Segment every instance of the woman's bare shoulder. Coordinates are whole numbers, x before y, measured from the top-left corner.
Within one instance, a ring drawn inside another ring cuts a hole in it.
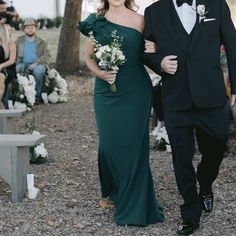
[[[135,26],[137,28],[141,31],[143,31],[144,25],[144,16],[138,13],[134,12],[130,13],[132,14],[132,18],[131,18],[133,23]]]

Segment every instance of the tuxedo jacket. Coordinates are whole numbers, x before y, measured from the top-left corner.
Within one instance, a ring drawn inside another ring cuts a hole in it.
[[[207,14],[205,15],[205,19],[200,20],[198,14],[194,28],[190,35],[185,32],[175,9],[172,0],[161,0],[154,3],[145,10],[145,24],[144,37],[156,43],[158,49],[157,53],[144,53],[144,64],[158,74],[162,76],[162,96],[163,106],[165,111],[178,111],[185,110],[192,107],[193,105],[203,109],[220,107],[226,105],[226,93],[223,76],[220,63],[220,48],[221,44],[225,45],[228,62],[232,94],[236,94],[236,31],[231,18],[229,8],[225,0],[196,0],[196,5],[205,5]],[[169,55],[177,55],[178,67],[176,74],[172,75],[163,72],[160,65],[163,58]]]

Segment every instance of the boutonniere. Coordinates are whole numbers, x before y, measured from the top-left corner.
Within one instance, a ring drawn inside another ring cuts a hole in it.
[[[206,11],[206,9],[205,5],[198,5],[197,8],[197,13],[199,16],[199,22],[201,22],[201,20],[206,18],[206,16],[209,12],[210,11]]]

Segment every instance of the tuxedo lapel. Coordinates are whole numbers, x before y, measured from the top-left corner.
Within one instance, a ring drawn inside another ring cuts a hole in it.
[[[199,16],[197,13],[197,18],[195,27],[193,32],[192,41],[190,45],[189,50],[191,50],[197,41],[197,40],[200,35],[202,27],[203,21],[204,20],[199,21]],[[196,8],[197,10],[197,6],[200,5],[205,5],[206,9],[207,12],[208,10],[206,3],[206,0],[196,0]]]
[[[163,0],[162,2],[163,6],[162,17],[164,19],[163,22],[164,22],[169,33],[171,37],[175,40],[179,47],[183,49],[185,51],[187,50],[186,45],[183,44],[181,39],[180,32],[178,32],[173,25],[171,20],[171,16],[170,12],[169,14],[167,13],[171,11],[171,4],[170,6],[172,0]],[[174,8],[173,10],[175,10]]]

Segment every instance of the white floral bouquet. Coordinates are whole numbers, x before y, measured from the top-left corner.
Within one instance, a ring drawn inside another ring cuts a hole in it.
[[[54,69],[50,69],[52,70],[49,70],[48,75],[46,78],[45,83],[45,91],[48,95],[48,101],[51,103],[58,103],[67,102],[68,98],[67,99],[68,89],[68,85],[65,79],[63,79],[59,73]]]
[[[45,163],[48,156],[48,154],[47,150],[44,145],[44,143],[40,143],[42,144],[30,147],[30,163],[35,164],[40,164]],[[34,130],[33,130],[31,134],[34,135],[40,135],[40,133]]]
[[[161,127],[163,128],[157,129],[159,130],[155,129],[154,130],[152,134],[155,136],[156,136],[156,142],[155,149],[164,151],[171,152],[171,150],[169,138],[165,127]]]
[[[18,74],[17,75],[17,79],[13,82],[12,89],[12,99],[14,102],[14,107],[15,109],[20,108],[27,108],[30,110],[33,106],[35,102],[36,91],[35,88],[36,83],[34,77],[31,75],[25,76]]]
[[[112,40],[110,44],[104,45],[99,44],[95,39],[93,35],[93,32],[90,32],[90,37],[93,41],[94,46],[94,50],[95,52],[93,58],[96,62],[98,65],[100,69],[108,71],[118,71],[120,66],[121,66],[126,62],[126,58],[122,50],[121,51],[122,46],[123,38],[117,35],[117,31],[115,29],[111,34]],[[116,92],[116,88],[115,81],[114,83],[110,85],[110,89],[112,92]]]
[[[46,162],[48,155],[47,149],[45,148],[44,143],[39,144],[41,145],[35,145],[30,147],[30,163],[33,164],[41,164]],[[36,130],[36,121],[35,117],[33,117],[32,121],[25,124],[25,131],[22,133],[35,135],[39,135],[41,134],[37,131]]]

